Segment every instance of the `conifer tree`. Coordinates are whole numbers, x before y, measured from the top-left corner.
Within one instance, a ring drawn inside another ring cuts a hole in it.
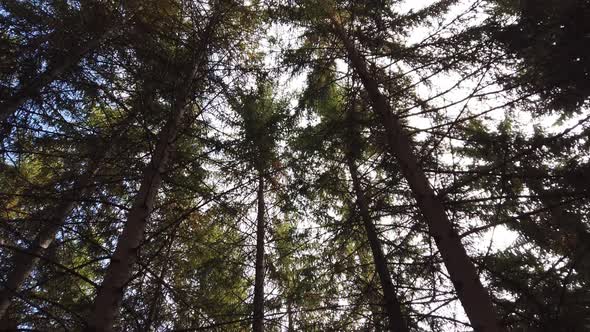
[[[118,240],[118,244],[103,281],[97,293],[94,312],[89,320],[88,331],[106,331],[112,329],[117,311],[122,300],[124,287],[131,275],[131,270],[137,258],[137,251],[141,243],[147,220],[152,212],[157,193],[161,185],[162,175],[166,170],[172,147],[179,131],[184,115],[190,105],[190,98],[193,93],[194,85],[198,86],[205,75],[208,56],[205,52],[209,49],[211,39],[213,39],[214,29],[221,18],[225,9],[220,5],[215,4],[208,23],[202,31],[197,31],[195,49],[181,49],[177,51],[177,66],[184,70],[177,79],[171,82],[172,92],[169,115],[164,126],[159,134],[152,158],[144,171],[138,194],[135,198],[133,206],[129,212],[124,230]]]
[[[0,330],[81,331],[587,331],[590,327],[588,302],[590,285],[589,154],[587,1],[437,0],[418,2],[396,0],[270,1],[223,0],[29,1],[5,0],[0,5]]]

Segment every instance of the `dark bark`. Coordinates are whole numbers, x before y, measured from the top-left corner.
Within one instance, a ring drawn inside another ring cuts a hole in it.
[[[332,21],[335,35],[344,45],[348,58],[355,72],[359,77],[369,97],[373,110],[381,119],[387,135],[387,142],[389,151],[396,159],[417,203],[419,209],[427,222],[430,234],[434,238],[455,289],[474,330],[487,332],[503,330],[499,323],[496,312],[489,295],[479,279],[478,272],[468,256],[457,233],[447,215],[444,206],[433,190],[424,172],[420,167],[409,136],[405,132],[398,117],[392,112],[391,107],[386,98],[380,91],[377,82],[370,73],[366,62],[347,35],[337,19],[333,16]]]
[[[0,319],[0,332],[10,332],[19,331],[18,326],[18,322],[10,317],[10,315],[9,314],[4,316],[4,317]]]
[[[383,321],[385,314],[383,311],[383,296],[379,292],[377,288],[377,283],[380,282],[375,280],[373,275],[374,273],[373,269],[368,268],[374,265],[374,259],[369,259],[368,256],[374,257],[370,254],[359,253],[360,267],[363,276],[367,278],[366,283],[366,292],[371,314],[370,314],[373,331],[378,332],[383,331],[382,327],[384,326]]]
[[[352,156],[349,153],[348,160],[348,167],[352,178],[354,191],[357,199],[357,204],[364,227],[367,234],[376,270],[380,280],[383,291],[383,296],[385,304],[385,310],[388,317],[389,331],[405,332],[409,331],[405,317],[402,313],[401,304],[397,298],[396,293],[396,289],[393,284],[390,273],[387,266],[387,261],[384,255],[375,225],[374,225],[370,216],[368,204],[363,190],[361,186],[356,166]]]
[[[93,180],[98,168],[99,163],[107,152],[106,148],[90,162],[85,173],[80,176],[75,182],[71,190],[63,194],[58,205],[51,209],[38,214],[43,223],[41,229],[33,240],[26,249],[16,252],[12,258],[12,268],[8,274],[6,283],[0,291],[0,318],[5,314],[10,304],[12,299],[26,280],[37,263],[45,254],[48,248],[55,238],[57,233],[62,227],[78,201],[85,197],[93,188]]]
[[[156,146],[149,163],[144,170],[139,191],[127,216],[127,221],[123,230],[118,239],[116,248],[106,272],[104,279],[99,288],[94,303],[94,307],[88,319],[85,331],[90,332],[101,332],[112,331],[117,313],[121,305],[126,285],[130,280],[133,268],[138,258],[138,251],[142,242],[148,218],[153,210],[156,196],[162,181],[162,175],[166,171],[168,160],[181,125],[186,110],[192,96],[194,84],[204,77],[208,51],[214,28],[221,19],[220,7],[213,8],[213,14],[194,48],[196,52],[191,60],[190,71],[186,77],[180,77],[174,89],[175,94],[171,107],[171,112],[166,124],[158,136]]]
[[[257,199],[256,241],[255,283],[254,288],[253,313],[253,332],[262,332],[264,329],[264,280],[265,276],[264,263],[264,257],[265,245],[264,241],[265,229],[265,212],[264,189],[264,179],[263,175],[259,175]]]
[[[147,220],[153,209],[156,195],[161,185],[162,175],[165,171],[171,150],[177,134],[186,108],[185,101],[176,104],[166,125],[158,137],[158,142],[149,164],[144,170],[139,192],[135,198],[131,209],[127,216],[127,221],[124,229],[118,240],[116,249],[112,257],[104,279],[97,293],[92,316],[88,323],[87,331],[111,331],[114,321],[122,300],[125,286],[130,279],[133,266],[137,260],[137,252],[143,238]]]
[[[289,298],[287,301],[287,306],[288,322],[287,331],[289,332],[293,332],[295,331],[294,327],[294,323],[292,307],[292,300]]]

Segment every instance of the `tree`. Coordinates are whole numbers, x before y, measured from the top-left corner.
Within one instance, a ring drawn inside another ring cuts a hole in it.
[[[117,142],[121,140],[125,131],[128,127],[128,120],[132,119],[132,115],[129,115],[112,136],[101,140],[97,147],[90,154],[90,159],[87,163],[86,169],[81,175],[74,175],[75,180],[69,189],[61,193],[56,205],[35,213],[34,218],[42,221],[41,228],[26,248],[12,248],[15,252],[13,258],[12,269],[8,275],[6,284],[0,293],[0,318],[3,317],[10,304],[12,298],[30,274],[35,264],[44,256],[47,249],[55,239],[56,235],[72,212],[77,202],[87,197],[89,192],[93,190],[96,175],[100,168],[101,163],[110,152],[112,145],[107,145],[105,141]]]
[[[518,75],[504,78],[513,84],[522,85],[524,89],[541,94],[551,109],[568,113],[576,112],[579,107],[586,103],[590,91],[587,83],[589,71],[588,49],[584,41],[590,29],[585,19],[590,8],[584,1],[573,0],[564,2],[549,1],[540,7],[531,1],[492,1],[496,15],[491,18],[500,22],[492,23],[491,35],[506,49],[507,53],[521,60],[518,64]],[[504,23],[507,16],[517,16],[516,23]]]
[[[381,283],[383,290],[383,296],[385,300],[385,307],[388,314],[389,322],[389,329],[393,331],[409,331],[406,321],[402,312],[401,305],[396,295],[396,290],[391,279],[387,266],[387,262],[383,253],[377,233],[370,216],[368,204],[360,182],[358,171],[356,164],[356,159],[359,154],[359,136],[358,129],[355,128],[355,124],[359,122],[355,115],[354,105],[349,111],[350,115],[347,121],[351,127],[349,132],[350,138],[347,159],[348,169],[352,180],[358,206],[366,233],[369,241],[374,261]]]
[[[329,138],[336,141],[340,151],[336,152],[336,159],[343,159],[352,182],[354,200],[358,208],[358,213],[368,240],[375,268],[379,277],[381,287],[383,291],[384,307],[387,314],[389,325],[389,330],[396,331],[407,331],[408,327],[405,316],[402,312],[402,307],[397,297],[397,290],[393,283],[378,234],[370,212],[369,202],[361,183],[361,179],[357,166],[357,162],[362,155],[365,143],[361,135],[362,125],[368,121],[362,117],[358,109],[358,102],[351,97],[347,104],[343,104],[347,95],[344,88],[337,87],[334,79],[333,64],[326,66],[318,65],[309,76],[309,86],[302,99],[302,104],[319,115],[322,120],[319,126],[318,130],[324,129],[323,135],[325,140]]]
[[[346,33],[336,13],[329,13],[336,37],[340,39],[344,46],[351,64],[360,78],[371,100],[373,110],[380,114],[387,132],[389,148],[400,164],[402,171],[425,218],[432,234],[442,255],[456,289],[475,330],[500,330],[499,323],[494,314],[494,310],[488,294],[480,281],[475,268],[468,257],[457,233],[450,222],[442,204],[437,198],[425,175],[418,165],[418,161],[412,150],[412,143],[404,131],[398,119],[391,110],[386,98],[379,90],[378,83],[371,77],[367,65]]]
[[[244,160],[245,167],[253,170],[257,185],[256,193],[256,212],[255,273],[253,307],[253,320],[252,327],[253,331],[263,331],[265,317],[264,304],[265,300],[264,289],[266,271],[265,256],[265,238],[269,221],[267,217],[268,212],[266,192],[278,185],[275,173],[281,171],[276,169],[278,160],[277,142],[280,138],[280,130],[285,127],[286,116],[284,112],[285,104],[274,100],[271,82],[261,81],[249,92],[237,91],[238,98],[234,101],[236,110],[238,114],[237,126],[241,138],[236,147],[231,148],[231,153],[236,155],[238,160]],[[228,94],[230,99],[236,94]]]
[[[186,70],[176,81],[170,82],[175,89],[170,103],[171,107],[167,122],[158,136],[158,141],[155,147],[152,158],[145,169],[138,194],[135,198],[133,206],[128,215],[126,226],[118,240],[118,244],[104,279],[97,294],[93,315],[89,320],[88,331],[106,331],[112,328],[117,310],[122,300],[124,287],[131,275],[131,270],[137,258],[137,251],[141,243],[147,220],[153,209],[155,199],[162,180],[162,174],[166,169],[171,150],[182,122],[184,114],[188,108],[195,83],[198,87],[199,81],[203,79],[208,54],[202,53],[208,49],[210,41],[213,37],[213,29],[221,18],[223,8],[219,8],[217,4],[205,29],[198,34],[196,49],[185,50],[180,55],[186,57],[186,63],[179,63],[180,67]]]
[[[585,331],[590,327],[588,305],[590,274],[588,164],[590,118],[587,113],[585,1],[559,2],[434,0],[424,3],[395,0],[367,1],[243,1],[239,0],[159,1],[5,1],[0,4],[0,137],[0,330],[77,331],[212,331],[459,331],[468,330]]]

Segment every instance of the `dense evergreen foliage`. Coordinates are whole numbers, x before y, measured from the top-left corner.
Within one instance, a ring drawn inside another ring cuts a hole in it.
[[[589,1],[445,0],[420,1],[386,0],[120,0],[1,0],[0,5],[0,331],[570,331],[590,331],[590,56],[590,5]]]

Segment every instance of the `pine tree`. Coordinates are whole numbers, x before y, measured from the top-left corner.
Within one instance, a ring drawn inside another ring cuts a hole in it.
[[[590,268],[588,116],[586,1],[479,1],[433,0],[424,4],[398,0],[362,1],[179,1],[4,1],[0,8],[0,330],[79,331],[212,331],[461,331],[465,330],[584,331],[590,327],[588,307]]]
[[[162,181],[162,175],[166,170],[171,150],[181,125],[184,114],[188,109],[194,85],[199,85],[198,81],[203,79],[208,54],[202,54],[208,49],[210,41],[213,37],[213,30],[221,18],[223,8],[215,7],[207,25],[199,34],[196,40],[196,50],[182,50],[179,57],[184,55],[186,63],[179,63],[179,67],[186,70],[176,81],[172,82],[173,94],[170,104],[171,109],[166,123],[159,134],[152,158],[144,171],[138,195],[135,197],[133,206],[129,212],[126,225],[118,241],[118,245],[96,297],[94,313],[89,320],[88,331],[105,331],[111,329],[115,319],[116,312],[120,305],[123,295],[124,286],[131,276],[131,270],[137,259],[137,251],[141,243],[147,220],[153,209],[156,196]]]

